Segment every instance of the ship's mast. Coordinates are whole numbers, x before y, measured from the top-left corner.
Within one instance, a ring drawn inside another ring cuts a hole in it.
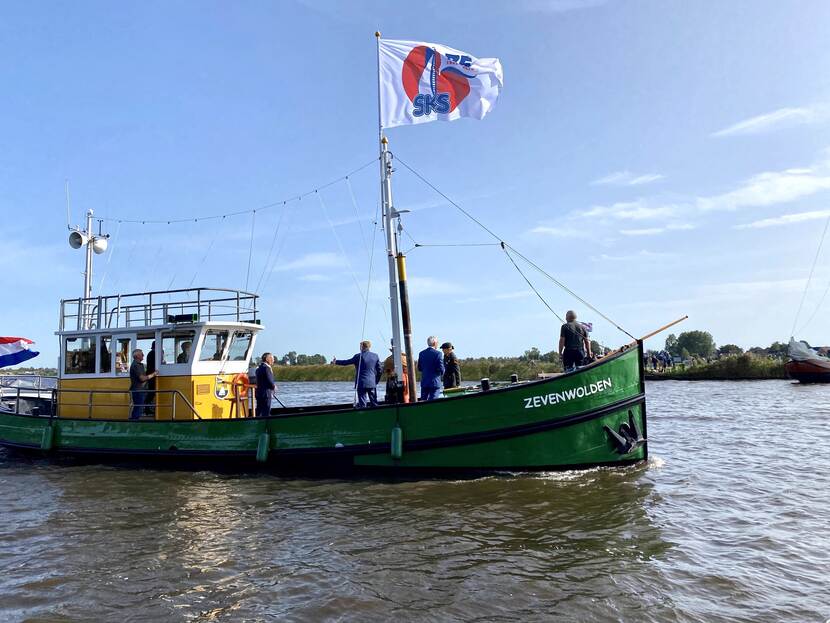
[[[89,329],[92,325],[91,303],[89,299],[92,295],[93,261],[94,254],[103,254],[107,249],[109,235],[101,232],[101,221],[99,221],[99,231],[97,235],[93,232],[93,212],[90,208],[86,214],[86,228],[68,226],[70,230],[69,241],[70,246],[75,249],[85,248],[84,290],[83,301],[79,310],[82,314],[82,328]]]
[[[386,243],[389,283],[389,297],[392,327],[392,354],[395,367],[395,373],[400,381],[403,377],[403,372],[401,356],[401,336],[399,296],[396,266],[396,262],[398,243],[397,238],[398,214],[393,207],[391,185],[391,154],[388,150],[388,141],[384,135],[381,120],[381,103],[380,98],[381,88],[380,65],[380,32],[376,32],[377,55],[378,93],[378,117],[381,187],[381,199],[383,223]]]

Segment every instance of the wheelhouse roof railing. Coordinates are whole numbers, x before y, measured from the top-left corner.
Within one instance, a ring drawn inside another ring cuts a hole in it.
[[[214,288],[188,288],[85,298],[65,299],[61,301],[59,331],[103,329],[122,329],[158,326],[172,323],[212,321],[224,321],[258,323],[257,294],[237,290]]]

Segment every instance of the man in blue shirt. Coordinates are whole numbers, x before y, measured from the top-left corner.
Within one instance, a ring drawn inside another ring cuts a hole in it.
[[[445,371],[444,359],[442,353],[437,349],[438,339],[434,336],[430,336],[427,340],[428,348],[419,353],[418,362],[418,369],[421,373],[421,400],[425,401],[433,400],[440,397],[442,388],[442,377]]]
[[[256,417],[264,417],[270,415],[271,405],[273,395],[276,388],[272,367],[274,361],[274,357],[269,351],[262,355],[260,364],[256,370],[256,387],[255,391],[256,407]]]
[[[382,367],[378,355],[370,351],[371,343],[368,339],[360,342],[360,351],[351,358],[346,360],[339,360],[333,357],[332,364],[341,366],[354,365],[356,369],[355,384],[358,399],[357,408],[364,408],[368,405],[374,407],[378,405],[376,387],[382,375]]]

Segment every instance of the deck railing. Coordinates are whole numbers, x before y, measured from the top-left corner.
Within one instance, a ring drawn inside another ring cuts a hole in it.
[[[258,323],[259,319],[256,305],[258,294],[236,290],[208,288],[181,289],[61,300],[60,331],[106,328],[123,328],[155,326],[185,321],[189,315],[196,321],[214,320]]]
[[[49,390],[57,387],[57,377],[41,375],[17,374],[0,374],[0,390],[6,389],[17,388],[33,390],[39,390],[44,389]]]
[[[131,414],[134,404],[131,390],[94,390],[59,388],[39,390],[38,398],[45,399],[49,395],[51,404],[49,413],[42,413],[38,415],[51,417],[61,417],[60,411],[61,407],[85,410],[88,419],[115,419],[113,418],[93,418],[94,411],[102,408],[126,410],[127,415]],[[145,396],[151,394],[155,397],[153,403],[142,403],[142,406],[154,409],[155,414],[165,410],[169,410],[171,420],[176,420],[177,404],[180,400],[195,419],[202,419],[196,409],[184,395],[178,390],[142,390]],[[25,401],[28,396],[21,396],[21,392],[32,391],[28,388],[14,387],[15,412],[20,414],[20,403],[22,397]],[[95,395],[126,395],[127,400],[119,402],[101,402],[94,399]],[[75,394],[82,400],[69,402],[62,402],[58,399],[60,394]],[[159,396],[170,396],[169,402],[159,401]],[[11,400],[11,396],[7,393],[4,399]],[[155,417],[155,419],[167,419]]]

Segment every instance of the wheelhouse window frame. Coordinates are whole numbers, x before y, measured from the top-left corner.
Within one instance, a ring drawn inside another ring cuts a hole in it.
[[[225,356],[227,361],[236,362],[246,362],[250,361],[251,352],[254,341],[254,333],[252,330],[244,329],[234,329],[231,333],[230,342],[227,348],[227,352]],[[230,358],[239,337],[247,337],[248,342],[243,353],[242,353],[241,357]]]
[[[227,328],[217,329],[206,327],[202,331],[199,340],[199,356],[193,361],[198,363],[221,362],[226,361],[232,330]],[[217,351],[215,345],[211,346],[214,354],[208,358],[205,358],[205,347],[209,346],[209,338],[216,336],[220,336],[224,334],[221,351]]]
[[[73,334],[64,336],[62,346],[62,368],[61,377],[88,377],[97,375],[98,364],[100,357],[97,351],[100,336],[96,334]],[[89,344],[86,349],[73,349],[71,356],[69,352],[70,343],[74,343],[80,340],[82,345],[84,340],[88,340]],[[87,360],[85,367],[81,368],[81,360],[86,359],[91,352],[91,366]],[[72,362],[72,368],[69,367]],[[77,360],[77,364],[73,363]]]
[[[185,367],[190,365],[194,360],[195,348],[198,344],[199,332],[195,327],[189,327],[187,328],[170,328],[159,331],[159,340],[161,344],[160,352],[163,360],[165,357],[165,347],[171,338],[173,341],[173,347],[172,360],[160,362],[159,365],[168,369],[172,366],[180,366]],[[177,361],[182,353],[180,345],[190,342],[190,349],[188,359],[182,362]]]

